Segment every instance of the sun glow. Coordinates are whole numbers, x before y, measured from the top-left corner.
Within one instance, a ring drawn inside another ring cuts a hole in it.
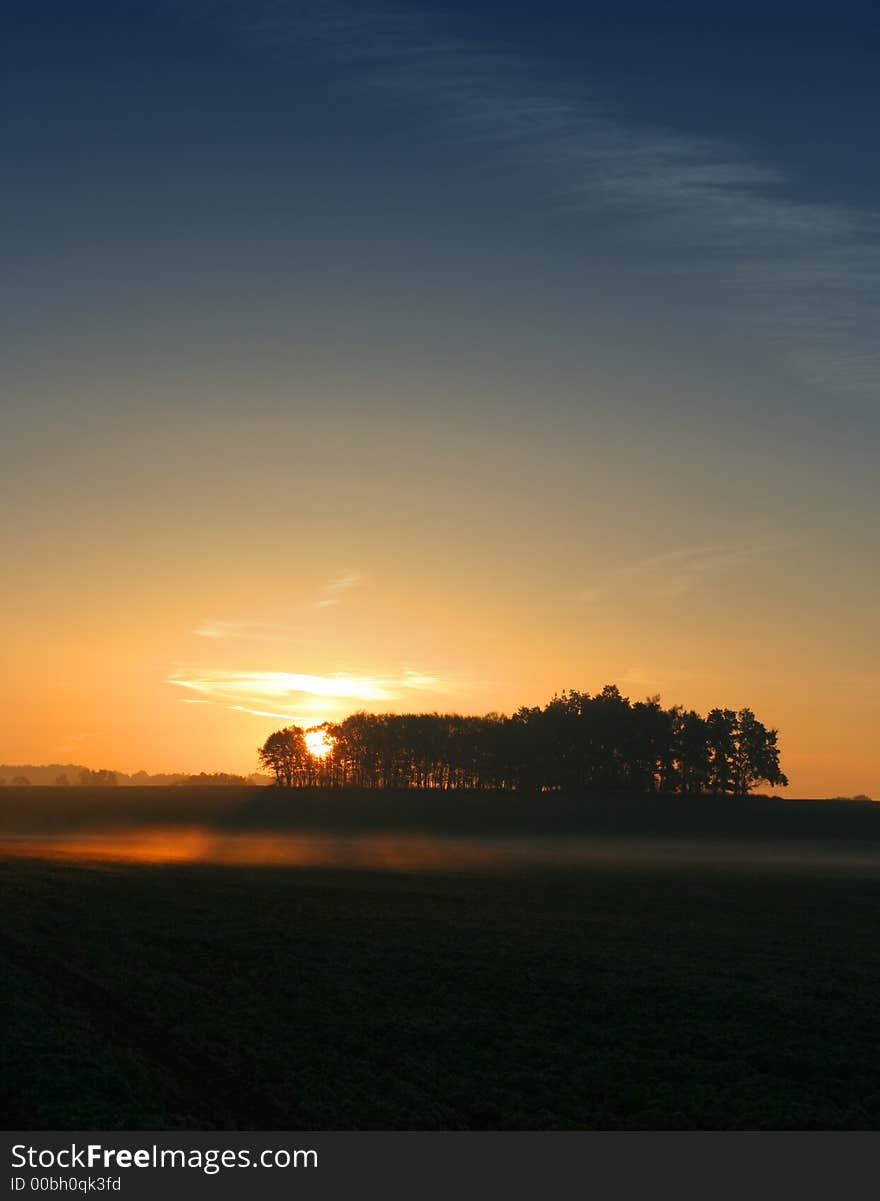
[[[334,744],[334,740],[328,736],[325,730],[318,728],[306,730],[305,735],[306,746],[310,755],[315,758],[322,758],[329,754],[332,749]]]

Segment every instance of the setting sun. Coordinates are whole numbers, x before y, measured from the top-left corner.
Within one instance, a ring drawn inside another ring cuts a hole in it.
[[[305,740],[308,751],[311,756],[315,758],[324,758],[332,749],[334,744],[332,739],[327,735],[326,731],[320,728],[307,730],[305,734]]]

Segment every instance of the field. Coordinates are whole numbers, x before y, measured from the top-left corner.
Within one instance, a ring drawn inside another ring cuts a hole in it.
[[[152,864],[8,856],[0,865],[2,884],[3,1123],[6,1128],[265,1129],[877,1128],[880,1123],[880,1049],[876,1035],[876,1000],[880,992],[880,862],[869,837],[878,826],[875,810],[843,805],[798,809],[749,800],[744,806],[670,810],[670,834],[705,841],[702,857],[612,855],[560,870],[526,862],[456,872],[228,866],[205,862]],[[655,835],[656,799],[629,805],[582,807],[579,834]],[[77,829],[106,818],[110,797],[69,798]],[[769,851],[787,824],[803,856],[779,860]],[[326,805],[322,822],[348,828],[357,823],[342,803]],[[731,824],[742,853],[727,861],[713,847]],[[471,817],[451,824],[484,832],[494,821],[475,801]],[[5,831],[22,829],[25,802],[9,796]],[[31,798],[33,824],[47,829],[52,799]],[[524,834],[532,821],[524,803],[510,821]],[[174,800],[138,800],[155,814]],[[303,825],[316,798],[299,798]],[[184,809],[207,805],[206,797],[187,800]],[[214,796],[218,814],[231,802]]]

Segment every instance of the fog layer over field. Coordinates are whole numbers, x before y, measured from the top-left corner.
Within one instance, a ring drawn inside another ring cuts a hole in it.
[[[546,866],[573,867],[604,863],[811,865],[880,869],[880,809],[869,802],[840,801],[810,802],[772,799],[626,795],[579,798],[552,794],[400,792],[378,792],[235,788],[32,788],[4,789],[0,814],[0,851],[7,855],[150,863],[209,862],[218,864],[460,871]]]

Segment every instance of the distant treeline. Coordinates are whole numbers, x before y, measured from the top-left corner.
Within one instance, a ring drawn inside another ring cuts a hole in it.
[[[712,709],[705,717],[679,706],[663,709],[658,696],[633,703],[611,684],[595,695],[570,690],[554,697],[545,707],[522,708],[512,715],[461,716],[452,714],[353,714],[340,723],[325,723],[308,731],[295,725],[271,734],[258,752],[261,764],[272,772],[278,785],[293,787],[323,787],[554,790],[568,791],[623,790],[743,795],[760,783],[784,787],[789,783],[780,769],[776,730],[766,728],[751,710]]]
[[[53,764],[49,765],[23,765],[12,767],[0,764],[0,787],[6,785],[18,787],[32,785],[38,786],[77,787],[157,786],[232,785],[264,784],[269,782],[267,777],[257,775],[245,776],[222,772],[192,774],[176,773],[150,774],[142,771],[132,774],[102,768],[95,770],[76,764]]]

